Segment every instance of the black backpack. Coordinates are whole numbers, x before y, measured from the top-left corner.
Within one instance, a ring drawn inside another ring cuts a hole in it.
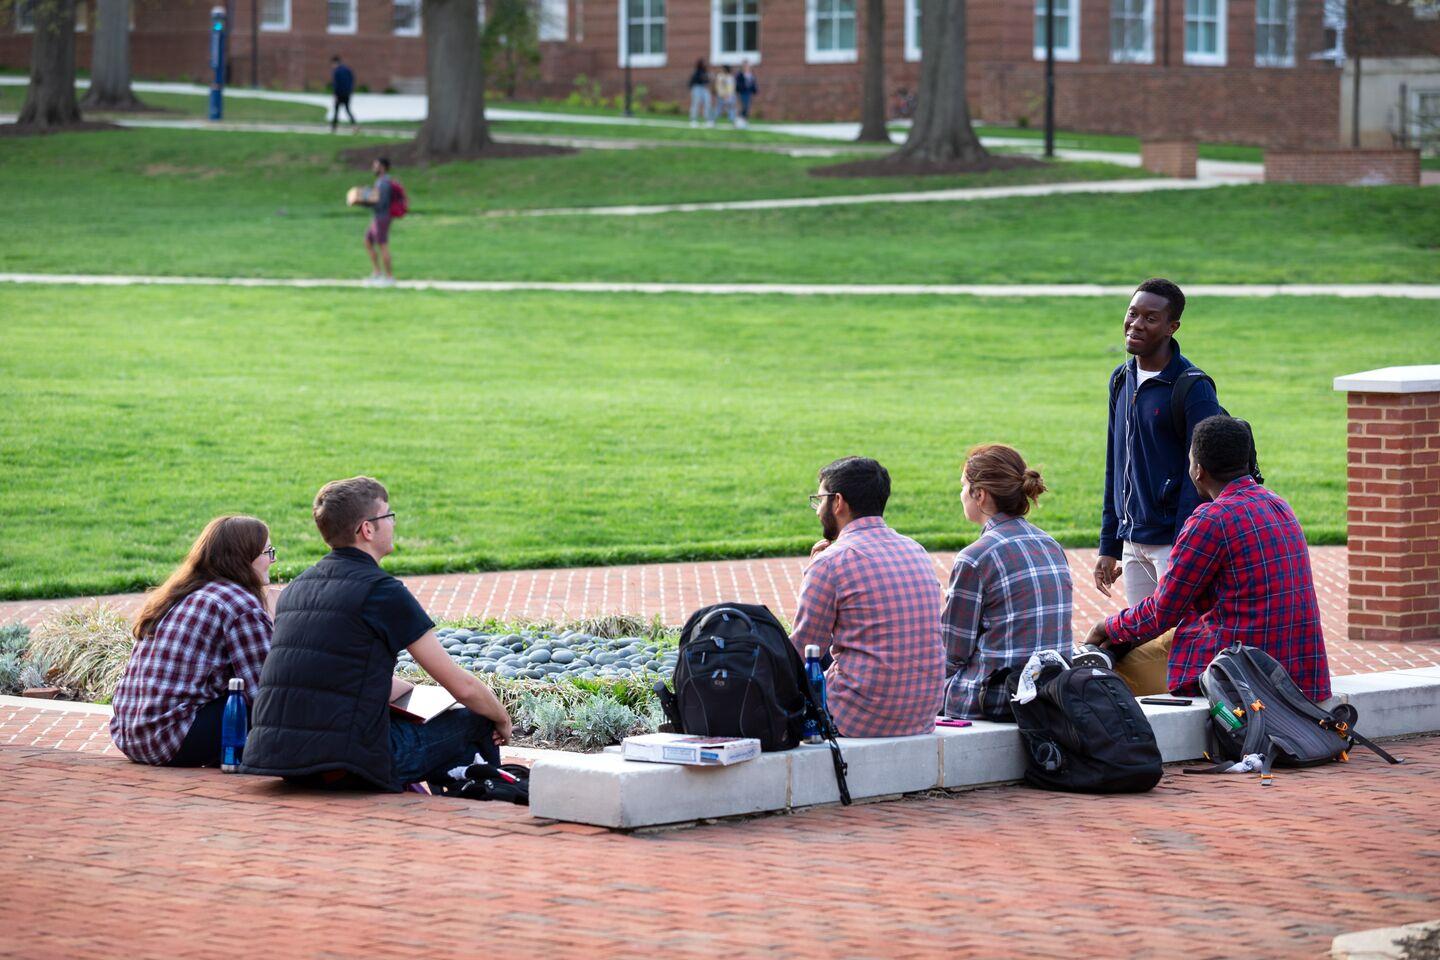
[[[1217,654],[1198,681],[1210,705],[1211,759],[1219,761],[1211,768],[1186,769],[1184,773],[1226,773],[1234,763],[1247,756],[1260,755],[1262,784],[1271,783],[1271,766],[1306,767],[1349,758],[1348,751],[1357,743],[1369,748],[1391,764],[1403,763],[1353,730],[1358,711],[1347,703],[1325,710],[1306,697],[1280,663],[1260,649],[1236,643]]]
[[[1011,707],[1027,750],[1026,782],[1042,789],[1086,793],[1124,793],[1149,791],[1160,781],[1163,773],[1160,753],[1151,725],[1123,680],[1112,671],[1090,666],[1067,668],[1055,664],[1044,667],[1036,683],[1037,695],[1027,703],[1014,702]],[[1022,672],[1014,671],[1006,684],[1013,696]]]
[[[828,712],[820,706],[806,676],[803,661],[776,616],[764,605],[722,603],[696,610],[683,626],[671,693],[662,680],[653,687],[675,731],[691,735],[757,738],[766,752],[792,749],[801,742],[806,720],[814,719],[830,745],[842,802],[851,802],[845,777],[846,769],[837,741],[838,733]]]
[[[1204,380],[1215,390],[1218,398],[1218,389],[1213,379],[1200,368],[1192,366],[1181,372],[1171,387],[1170,407],[1172,432],[1183,444],[1187,437],[1185,407],[1188,394],[1199,381]],[[1239,419],[1250,434],[1249,474],[1257,484],[1264,485],[1264,479],[1258,464],[1258,453],[1254,440],[1253,429],[1248,421]],[[1111,411],[1124,382],[1124,365],[1112,375],[1111,388]],[[1230,417],[1229,411],[1221,405],[1221,413]]]

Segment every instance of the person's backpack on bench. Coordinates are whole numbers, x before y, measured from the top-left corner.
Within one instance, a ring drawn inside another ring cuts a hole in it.
[[[1348,751],[1358,742],[1392,764],[1403,763],[1353,730],[1358,711],[1350,704],[1338,704],[1327,711],[1306,697],[1280,663],[1262,650],[1236,643],[1217,654],[1198,681],[1210,705],[1211,759],[1218,761],[1213,767],[1184,770],[1199,774],[1260,771],[1263,785],[1271,785],[1271,765],[1298,767],[1348,760]]]
[[[764,752],[787,750],[800,744],[806,719],[814,719],[830,744],[842,803],[850,802],[835,724],[810,687],[801,658],[775,615],[765,606],[723,602],[693,612],[682,629],[672,691],[661,680],[653,687],[675,731],[700,736],[757,738]]]
[[[1043,651],[1034,655],[1024,669],[1011,673],[1006,687],[1011,691],[1013,712],[1027,751],[1026,782],[1042,789],[1087,793],[1120,793],[1149,791],[1159,782],[1163,774],[1161,756],[1152,728],[1124,681],[1112,671],[1092,666],[1070,667],[1058,653]]]

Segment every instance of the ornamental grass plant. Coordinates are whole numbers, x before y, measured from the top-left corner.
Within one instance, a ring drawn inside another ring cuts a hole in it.
[[[93,604],[66,610],[42,622],[32,633],[27,658],[36,663],[49,664],[49,680],[78,699],[95,702],[109,702],[127,664],[133,645],[130,620],[107,604]]]

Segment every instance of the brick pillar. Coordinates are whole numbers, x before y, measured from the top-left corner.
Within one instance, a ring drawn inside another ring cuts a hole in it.
[[[1336,378],[1335,389],[1348,392],[1348,485],[1349,639],[1400,642],[1440,639],[1440,365],[1387,368]]]
[[[1193,140],[1147,140],[1141,142],[1141,167],[1147,171],[1171,178],[1192,179],[1196,178],[1197,162],[1197,143]]]

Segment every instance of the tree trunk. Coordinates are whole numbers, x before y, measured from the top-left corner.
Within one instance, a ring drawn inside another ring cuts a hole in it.
[[[130,110],[143,109],[144,105],[136,98],[131,88],[130,43],[129,21],[131,0],[98,0],[95,30],[92,41],[91,83],[88,92],[81,102],[87,109]]]
[[[865,13],[865,40],[862,85],[861,128],[857,139],[862,142],[878,142],[889,143],[890,139],[886,124],[884,48],[884,10],[885,0],[866,0]]]
[[[435,158],[478,153],[491,143],[485,116],[484,74],[477,22],[478,12],[477,0],[422,0],[422,26],[426,43],[427,117],[417,137],[417,146],[422,156]]]
[[[25,101],[17,121],[21,125],[31,125],[44,128],[79,123],[81,116],[75,93],[76,63],[75,29],[76,23],[76,0],[37,0],[33,8],[35,30],[33,35],[30,83]]]
[[[897,160],[920,161],[940,165],[984,162],[988,157],[972,127],[966,97],[966,0],[922,0],[922,66],[915,120],[905,143],[892,157]]]

